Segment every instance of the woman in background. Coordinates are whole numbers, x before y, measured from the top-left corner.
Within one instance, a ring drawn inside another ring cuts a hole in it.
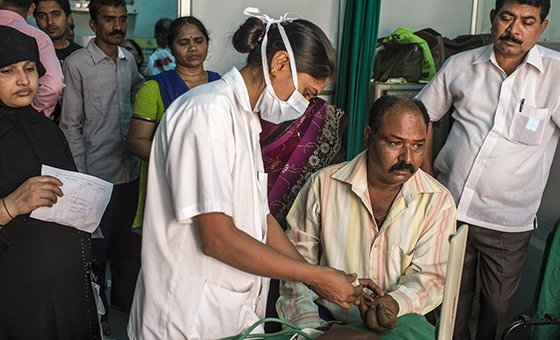
[[[39,52],[35,39],[7,26],[0,26],[0,339],[46,339],[50,340],[91,339],[101,339],[94,297],[90,267],[92,257],[90,234],[67,226],[32,218],[28,215],[38,207],[51,206],[63,195],[63,183],[51,176],[41,176],[41,164],[72,171],[76,170],[66,139],[55,123],[30,106],[37,92],[39,77],[44,75],[45,70],[39,59]]]
[[[278,124],[274,124],[261,119],[262,131],[260,135],[265,170],[268,174],[268,197],[271,213],[285,230],[286,224],[285,218],[299,191],[311,174],[329,165],[343,161],[342,142],[348,120],[347,114],[322,98],[317,97],[312,99],[304,115],[296,120]]]
[[[205,70],[203,64],[207,56],[209,40],[208,32],[200,20],[192,16],[176,18],[169,27],[168,44],[176,61],[176,68],[158,74],[146,82],[137,93],[133,109],[132,119],[127,141],[130,152],[143,159],[140,177],[140,192],[137,213],[133,225],[134,230],[141,232],[146,194],[147,172],[147,163],[149,156],[154,132],[168,106],[178,97],[194,87],[219,79],[220,75],[215,72]]]

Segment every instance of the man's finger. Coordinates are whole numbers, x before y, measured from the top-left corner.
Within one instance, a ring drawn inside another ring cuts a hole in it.
[[[371,307],[370,307],[366,315],[367,325],[367,327],[373,330],[378,332],[382,332],[386,331],[386,327],[385,329],[382,325],[381,326],[378,319],[377,306],[375,305]]]
[[[359,309],[362,320],[365,321],[365,319],[367,311],[369,308],[368,304],[365,301],[365,297],[370,297],[366,294],[363,294],[361,299],[359,299],[358,309]]]
[[[368,278],[361,278],[363,279],[359,279],[359,283],[364,287],[369,289],[374,292],[375,295],[379,296],[383,296],[384,294],[383,290],[372,280]]]
[[[396,319],[390,310],[389,310],[380,305],[378,305],[377,310],[377,316],[379,324],[383,327],[388,328],[392,328],[394,327],[396,323]]]

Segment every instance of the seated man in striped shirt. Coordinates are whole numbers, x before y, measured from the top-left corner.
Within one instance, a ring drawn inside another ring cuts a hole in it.
[[[422,163],[429,121],[425,106],[419,100],[395,96],[383,96],[373,104],[364,133],[367,149],[349,162],[333,165],[313,174],[301,190],[287,217],[289,239],[310,263],[332,267],[372,279],[384,292],[383,296],[376,297],[372,307],[380,305],[395,322],[396,317],[409,313],[427,314],[442,302],[449,246],[448,237],[454,233],[456,225],[454,200],[446,188],[419,168]],[[280,317],[302,327],[318,327],[323,321],[335,319],[347,323],[361,322],[360,310],[356,307],[344,310],[332,303],[321,299],[302,283],[282,282],[277,308]],[[368,312],[362,307],[362,313]]]

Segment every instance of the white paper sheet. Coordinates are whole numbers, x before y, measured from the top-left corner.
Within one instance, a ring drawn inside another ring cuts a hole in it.
[[[57,223],[68,226],[91,233],[97,228],[110,199],[113,187],[112,183],[106,181],[93,176],[71,171],[64,170],[44,165],[42,165],[42,175],[50,175],[60,180],[64,184],[61,188],[64,194],[64,197],[59,197],[57,203],[50,207],[41,207],[33,211],[30,216],[33,218]]]

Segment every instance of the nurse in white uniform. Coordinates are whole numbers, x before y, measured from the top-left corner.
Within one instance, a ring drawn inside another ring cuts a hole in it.
[[[259,142],[260,125],[258,112],[262,112],[263,118],[276,123],[297,118],[303,114],[310,98],[319,94],[332,76],[335,65],[335,53],[327,37],[317,26],[306,20],[282,18],[274,20],[253,9],[247,9],[246,14],[253,15],[238,29],[233,38],[234,48],[243,53],[249,52],[247,65],[240,70],[233,68],[219,80],[193,89],[177,99],[168,109],[155,134],[150,157],[148,187],[143,233],[142,264],[128,326],[128,334],[131,339],[213,339],[240,334],[264,316],[270,278],[304,282],[320,296],[347,308],[356,303],[362,289],[351,284],[355,277],[334,269],[308,264],[291,244],[278,224],[269,213],[267,199],[267,176],[264,171]]]

